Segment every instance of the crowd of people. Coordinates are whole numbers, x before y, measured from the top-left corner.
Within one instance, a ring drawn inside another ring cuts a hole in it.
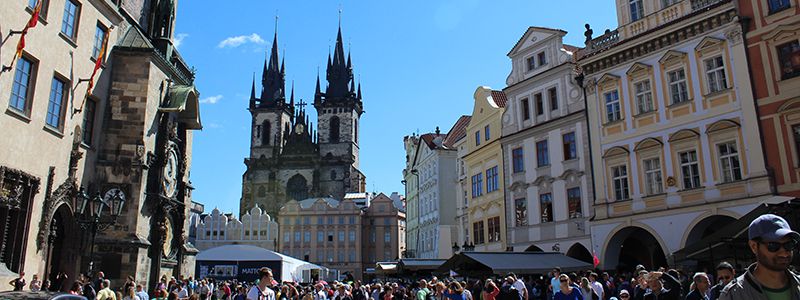
[[[457,280],[453,278],[440,279],[434,276],[427,279],[364,283],[360,281],[332,282],[318,281],[312,284],[301,285],[295,282],[276,282],[270,268],[261,268],[258,273],[259,279],[251,283],[205,279],[163,277],[149,293],[131,276],[116,290],[111,290],[111,282],[99,271],[95,280],[82,275],[69,289],[70,294],[82,295],[89,299],[112,300],[188,299],[193,300],[685,300],[767,300],[800,299],[800,278],[792,268],[793,253],[798,247],[800,235],[791,229],[786,221],[778,216],[767,214],[755,219],[748,228],[749,246],[757,261],[740,271],[727,262],[719,263],[713,273],[697,272],[692,274],[673,269],[648,270],[640,264],[633,271],[614,274],[592,270],[564,273],[556,267],[546,276],[518,276],[512,273],[483,279]],[[31,290],[49,289],[49,282],[41,282],[35,274],[29,285]],[[22,290],[26,284],[23,273],[10,283],[16,290]],[[60,282],[66,279],[65,273],[57,276]]]

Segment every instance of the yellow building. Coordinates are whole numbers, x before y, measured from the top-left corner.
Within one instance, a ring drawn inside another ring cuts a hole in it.
[[[461,157],[466,166],[467,181],[471,191],[467,193],[469,201],[468,218],[471,225],[471,241],[475,246],[475,251],[504,251],[506,247],[506,234],[503,183],[503,161],[500,141],[501,129],[501,119],[505,109],[506,97],[502,91],[495,91],[482,85],[474,93],[474,104],[472,118],[466,130],[466,153]]]

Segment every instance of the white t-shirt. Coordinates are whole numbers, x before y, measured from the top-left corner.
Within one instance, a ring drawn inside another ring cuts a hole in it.
[[[522,280],[518,279],[513,283],[513,287],[518,290],[521,298],[524,299],[525,299],[525,294],[527,293],[527,289],[524,282]]]
[[[259,285],[254,285],[250,290],[247,295],[247,300],[275,300],[275,293],[269,288],[268,287],[261,291]]]
[[[598,296],[600,296],[601,299],[603,299],[604,290],[602,284],[597,281],[595,281],[591,283],[591,287]]]

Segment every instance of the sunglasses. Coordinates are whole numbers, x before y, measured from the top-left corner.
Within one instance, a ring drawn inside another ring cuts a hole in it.
[[[766,245],[767,250],[770,252],[776,252],[780,250],[782,248],[786,250],[787,251],[792,251],[796,249],[799,243],[795,240],[791,240],[783,243],[777,242],[763,242],[759,241],[759,243]]]

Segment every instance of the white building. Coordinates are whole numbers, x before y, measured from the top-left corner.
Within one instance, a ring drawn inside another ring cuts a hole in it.
[[[243,215],[239,221],[232,213],[224,214],[215,208],[210,215],[205,215],[197,226],[196,233],[196,248],[201,251],[212,248],[224,245],[237,244],[252,245],[271,250],[275,250],[278,236],[278,223],[269,215],[258,207],[254,207]]]
[[[465,145],[466,137],[466,128],[472,117],[468,115],[462,115],[447,135],[446,141],[451,147],[457,151],[456,168],[456,194],[455,209],[456,207],[455,221],[457,236],[455,240],[459,246],[463,248],[470,243],[468,208],[468,201],[467,192],[469,189],[469,182],[466,180],[467,176],[466,164],[462,158],[467,152]]]
[[[508,55],[512,63],[512,71],[507,80],[508,85],[504,90],[508,100],[502,120],[502,146],[506,173],[505,180],[505,197],[508,232],[508,246],[517,251],[551,251],[562,252],[572,257],[591,262],[589,221],[592,195],[589,142],[582,90],[575,82],[575,64],[573,56],[579,48],[562,43],[567,32],[562,30],[530,26]]]

